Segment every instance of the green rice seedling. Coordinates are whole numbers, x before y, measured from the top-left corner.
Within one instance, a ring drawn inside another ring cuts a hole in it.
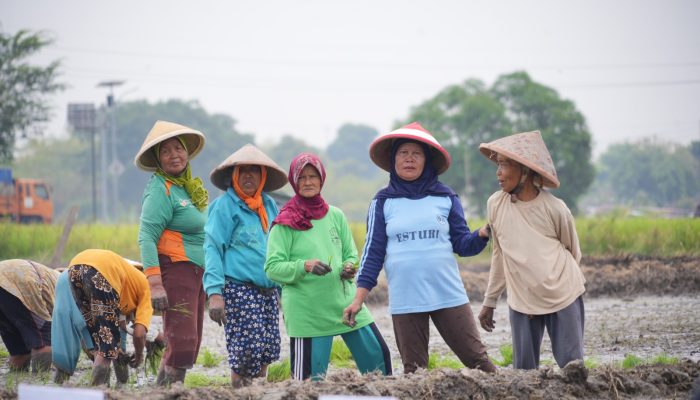
[[[290,379],[291,373],[291,367],[289,359],[284,359],[279,362],[274,363],[268,366],[267,381],[270,382],[281,382]]]
[[[540,361],[540,365],[545,366],[552,366],[554,365],[554,361],[551,359],[543,359]]]
[[[184,382],[184,386],[189,389],[194,388],[200,387],[221,386],[226,386],[231,384],[230,377],[214,376],[208,376],[202,373],[191,372],[186,375]]]
[[[0,347],[0,359],[10,358],[9,357],[9,353],[8,351],[5,347],[1,346]]]
[[[598,367],[599,365],[599,363],[597,359],[593,358],[585,358],[584,361],[584,366],[588,369],[593,369]]]
[[[499,366],[504,367],[511,365],[512,363],[513,352],[512,345],[508,344],[504,344],[499,347],[499,351],[503,360],[498,360],[491,358],[493,363]]]
[[[677,357],[672,357],[668,355],[665,353],[661,353],[653,358],[647,363],[651,364],[672,365],[678,364],[679,361]]]
[[[640,358],[632,354],[627,354],[623,360],[622,361],[622,368],[626,369],[630,369],[642,364],[643,364],[643,360]]]
[[[216,366],[226,357],[218,355],[212,352],[206,347],[198,356],[196,362],[206,368],[211,368]]]
[[[445,368],[451,369],[458,370],[464,367],[462,363],[457,359],[453,357],[443,356],[436,353],[430,353],[429,357],[427,369],[429,370]]]
[[[145,374],[157,375],[158,371],[165,347],[163,343],[157,342],[147,342],[146,345],[145,370]]]
[[[333,341],[330,359],[330,363],[335,366],[341,368],[354,368],[355,364],[354,360],[350,351],[342,339],[336,338]]]

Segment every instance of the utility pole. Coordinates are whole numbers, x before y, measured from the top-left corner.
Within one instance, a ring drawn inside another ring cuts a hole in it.
[[[89,133],[91,140],[91,184],[92,200],[92,223],[97,222],[97,206],[96,183],[95,148],[96,112],[94,104],[90,103],[70,103],[68,106],[68,122],[74,131],[84,133]]]
[[[124,168],[117,158],[116,153],[116,120],[114,94],[114,87],[124,84],[124,81],[112,80],[110,81],[102,81],[96,86],[101,87],[109,87],[109,92],[107,99],[108,128],[103,129],[103,135],[101,145],[101,169],[102,173],[101,192],[103,198],[102,205],[102,211],[103,219],[107,221],[111,220],[118,207],[118,178],[123,172]],[[115,203],[108,207],[108,198],[107,175],[111,175],[112,181],[112,201]],[[107,166],[107,135],[109,134],[111,150],[111,163]],[[108,212],[110,208],[113,212],[111,217]]]

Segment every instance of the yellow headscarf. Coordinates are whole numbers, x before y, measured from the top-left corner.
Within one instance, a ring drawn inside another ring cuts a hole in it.
[[[261,170],[261,181],[254,195],[250,196],[244,193],[239,184],[239,165],[236,165],[233,170],[232,179],[232,184],[234,191],[246,204],[249,208],[258,214],[264,232],[267,233],[268,229],[268,217],[264,205],[261,193],[266,181],[267,173],[266,167],[262,166],[259,166]]]

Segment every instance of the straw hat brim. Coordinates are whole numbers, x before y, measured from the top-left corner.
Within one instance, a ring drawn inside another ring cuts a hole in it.
[[[451,157],[447,151],[441,146],[437,142],[434,138],[419,136],[413,133],[401,133],[397,131],[382,135],[373,141],[370,146],[369,151],[370,158],[377,166],[390,173],[393,160],[391,158],[391,148],[395,140],[403,138],[413,140],[424,143],[429,146],[433,165],[438,175],[444,173],[449,167],[451,163]]]
[[[193,159],[203,148],[206,139],[203,133],[185,126],[165,121],[157,121],[147,136],[141,148],[135,157],[134,164],[139,168],[146,171],[155,171],[158,166],[156,156],[152,149],[154,146],[176,136],[181,136],[188,150],[188,161]]]
[[[267,171],[266,181],[263,187],[263,192],[269,192],[277,190],[286,185],[287,181],[287,175],[284,170],[258,148],[251,144],[247,144],[228,157],[210,173],[210,181],[218,188],[225,191],[231,186],[231,179],[233,168],[237,165],[257,165],[266,167]]]
[[[541,147],[546,154],[540,155],[547,160],[548,167],[551,171],[546,169],[531,159],[527,158],[511,149],[507,148],[504,144],[508,144],[509,137],[502,138],[489,143],[484,143],[480,144],[479,149],[480,153],[496,164],[496,158],[492,156],[495,153],[500,154],[523,165],[536,172],[541,176],[545,187],[557,188],[561,185],[556,174],[552,160],[540,135]],[[539,137],[539,132],[535,131],[526,133],[536,133]]]

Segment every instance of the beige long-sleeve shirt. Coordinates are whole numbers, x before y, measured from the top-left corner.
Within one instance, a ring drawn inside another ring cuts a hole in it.
[[[43,320],[47,321],[51,321],[55,294],[55,286],[59,273],[56,271],[36,262],[20,259],[11,259],[0,261],[0,288],[5,290],[13,296],[19,299],[26,308]]]
[[[581,254],[573,217],[565,203],[543,189],[536,198],[528,202],[518,201],[512,204],[509,193],[501,191],[494,193],[487,202],[488,220],[492,230],[493,249],[490,275],[484,301],[484,306],[495,307],[502,290],[507,289],[507,302],[512,309],[525,314],[538,315],[556,312],[568,306],[585,291],[585,280],[579,265]]]

